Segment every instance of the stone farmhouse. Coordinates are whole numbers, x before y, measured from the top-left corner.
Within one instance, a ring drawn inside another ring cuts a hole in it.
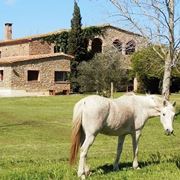
[[[13,95],[31,95],[35,93],[39,95],[52,95],[61,93],[68,94],[70,91],[70,82],[68,79],[70,71],[70,64],[73,60],[73,56],[62,53],[54,44],[50,44],[42,40],[42,38],[52,34],[58,33],[64,30],[28,37],[17,39],[12,39],[12,23],[5,23],[5,29],[4,40],[0,42],[0,96]],[[139,49],[145,46],[145,42],[142,36],[110,25],[105,25],[101,27],[103,27],[106,33],[103,37],[99,36],[88,42],[87,48],[92,50],[95,53],[102,53],[109,47],[113,45],[119,51],[125,56],[128,56]]]

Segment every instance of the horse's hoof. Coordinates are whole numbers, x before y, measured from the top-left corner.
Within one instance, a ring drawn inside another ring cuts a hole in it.
[[[85,175],[81,175],[81,180],[85,180],[86,178],[86,176]]]
[[[92,172],[90,170],[86,176],[91,176],[92,174]]]
[[[84,175],[84,173],[79,171],[78,170],[77,176],[80,178]]]
[[[90,172],[91,174],[90,169],[87,165],[85,168],[85,174],[86,176],[90,176]]]
[[[113,167],[113,171],[119,171],[119,166],[115,166],[117,167]]]
[[[85,171],[85,176],[90,176],[92,173],[90,170],[89,171]]]

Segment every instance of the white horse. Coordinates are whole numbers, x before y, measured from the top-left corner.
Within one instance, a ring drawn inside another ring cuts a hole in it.
[[[88,151],[98,133],[106,134],[107,135],[118,136],[118,140],[117,153],[113,167],[114,170],[119,170],[118,164],[122,150],[124,139],[127,134],[131,134],[132,138],[133,148],[133,168],[138,168],[138,162],[137,158],[138,152],[138,143],[141,132],[148,118],[158,116],[160,116],[160,120],[164,128],[167,135],[173,134],[173,129],[172,125],[175,113],[175,108],[174,110],[175,103],[171,104],[170,102],[166,101],[159,97],[154,95],[139,96],[132,93],[131,94],[127,94],[116,99],[110,99],[95,95],[89,96],[80,100],[80,101],[75,104],[73,115],[73,120],[72,139],[70,159],[70,164],[74,163],[77,156],[78,151],[80,146],[80,156],[78,172],[78,177],[84,178],[89,173],[89,169],[86,163],[86,159]]]

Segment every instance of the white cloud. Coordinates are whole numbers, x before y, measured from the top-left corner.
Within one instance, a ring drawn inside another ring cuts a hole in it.
[[[16,0],[5,0],[5,4],[7,5],[11,5],[10,6],[14,4]]]

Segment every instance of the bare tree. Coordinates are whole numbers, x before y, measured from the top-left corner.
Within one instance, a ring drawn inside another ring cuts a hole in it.
[[[178,10],[180,7],[179,1],[175,2],[175,0],[107,0],[116,7],[117,13],[113,13],[113,17],[115,16],[122,22],[130,29],[135,31],[139,33],[150,42],[156,45],[158,44],[161,49],[162,53],[160,53],[156,49],[157,46],[153,46],[155,51],[165,62],[164,67],[164,73],[163,80],[162,93],[165,99],[169,99],[171,78],[172,69],[177,67],[180,51],[179,52],[180,46],[180,16]]]

